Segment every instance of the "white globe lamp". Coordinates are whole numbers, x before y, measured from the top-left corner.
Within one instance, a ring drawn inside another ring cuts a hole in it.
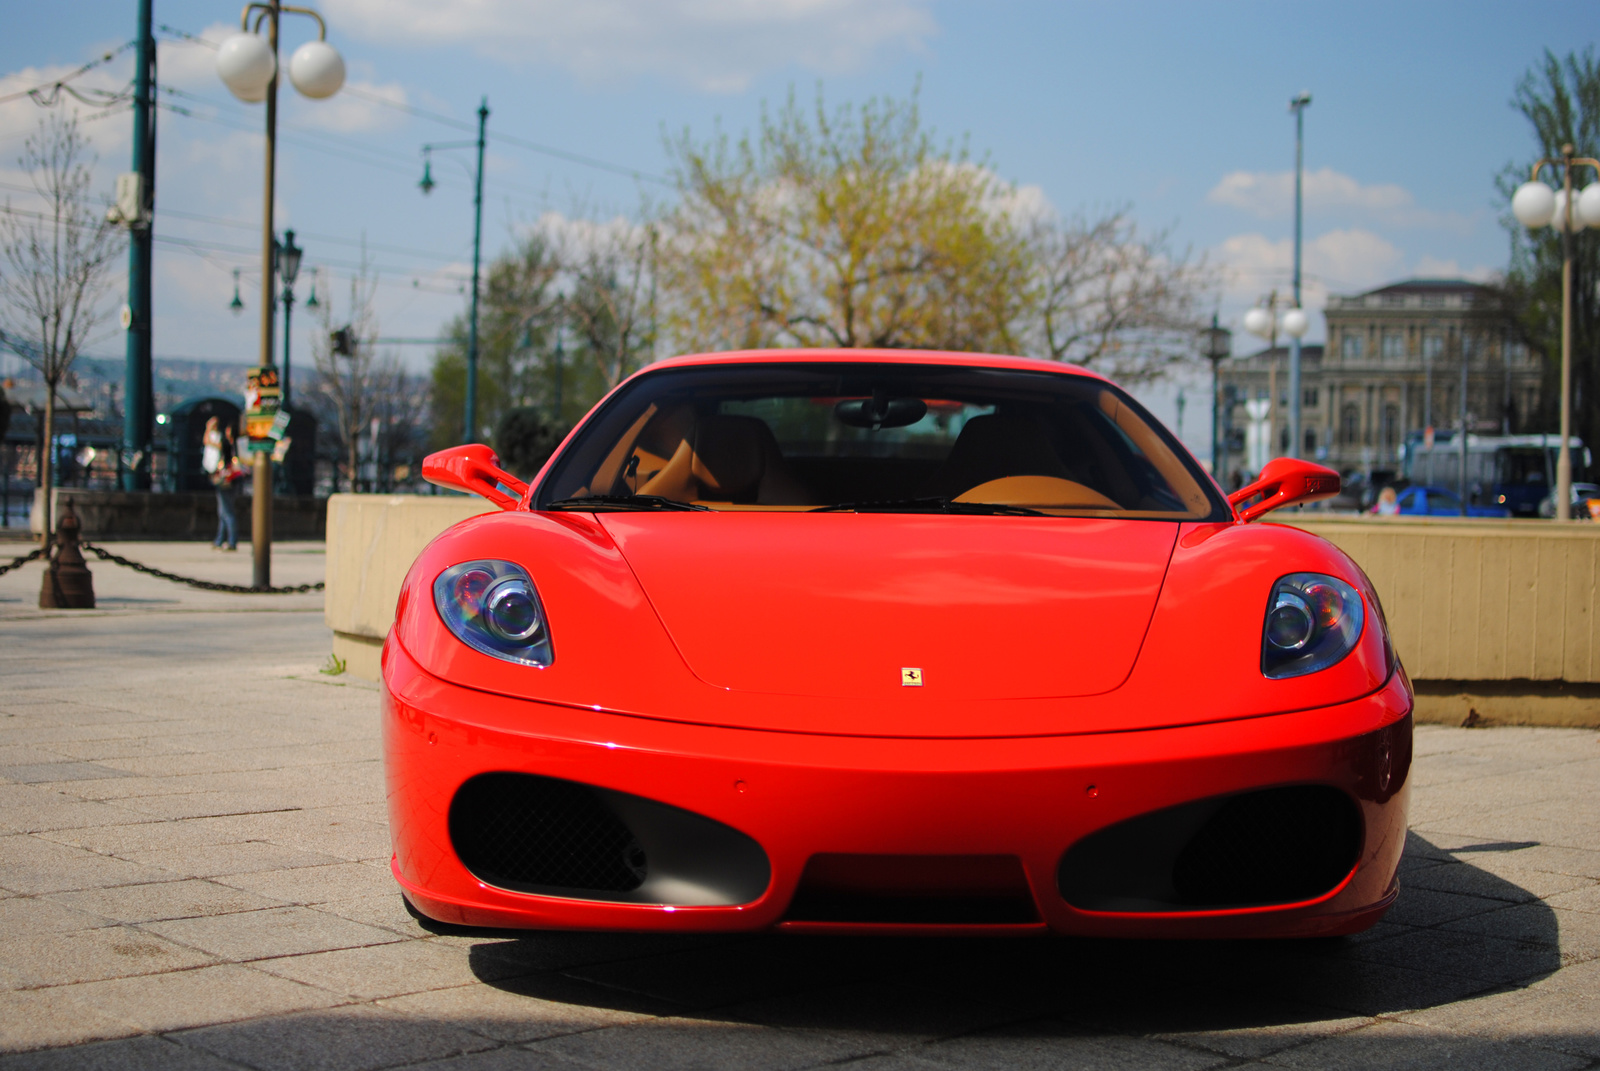
[[[1291,308],[1282,315],[1281,325],[1284,332],[1293,338],[1298,339],[1302,338],[1307,334],[1310,324],[1309,317],[1301,308]]]
[[[289,78],[296,89],[304,96],[314,99],[325,99],[337,93],[344,83],[346,74],[345,64],[339,53],[324,40],[306,42],[294,52],[289,63]]]
[[[1550,223],[1555,213],[1555,191],[1543,183],[1530,181],[1522,185],[1515,191],[1512,201],[1513,214],[1525,226],[1532,229],[1542,228]]]
[[[1257,307],[1249,310],[1244,315],[1243,322],[1245,329],[1252,334],[1262,338],[1270,338],[1273,332],[1273,317],[1271,312],[1264,308]]]
[[[1594,183],[1583,189],[1579,195],[1575,206],[1576,212],[1581,218],[1585,226],[1592,228],[1600,228],[1600,183]]]
[[[1557,231],[1563,232],[1567,231],[1568,221],[1567,205],[1568,199],[1566,190],[1558,190],[1553,192],[1554,212],[1551,224]],[[1582,216],[1578,199],[1574,197],[1572,206],[1571,223],[1571,229],[1575,233],[1584,229],[1585,222]]]
[[[226,38],[219,47],[216,64],[218,74],[236,98],[251,103],[263,101],[277,69],[275,57],[267,40],[259,34],[237,33]]]

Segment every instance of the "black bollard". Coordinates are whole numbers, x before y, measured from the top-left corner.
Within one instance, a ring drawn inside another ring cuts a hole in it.
[[[72,509],[70,501],[65,504],[65,511],[57,523],[55,554],[50,560],[44,575],[39,602],[40,608],[95,608],[92,577],[79,546],[80,523]]]

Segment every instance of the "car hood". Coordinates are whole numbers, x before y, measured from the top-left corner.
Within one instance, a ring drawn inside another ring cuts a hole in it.
[[[1009,699],[1089,696],[1117,689],[1132,669],[1151,619],[1177,535],[1177,523],[1073,518],[730,511],[705,513],[604,513],[598,518],[617,545],[691,671],[707,684],[731,691],[862,699],[899,699],[916,686],[948,699]]]

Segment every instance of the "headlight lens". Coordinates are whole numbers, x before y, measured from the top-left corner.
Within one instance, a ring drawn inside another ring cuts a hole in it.
[[[1364,614],[1361,596],[1351,585],[1328,575],[1296,572],[1280,578],[1273,586],[1264,624],[1262,647],[1262,671],[1267,678],[1284,679],[1316,672],[1334,665],[1353,650],[1362,632]]]
[[[483,560],[462,563],[441,572],[432,588],[437,611],[451,632],[470,647],[498,659],[538,667],[548,666],[554,658],[544,611],[531,577],[521,566],[507,561]]]

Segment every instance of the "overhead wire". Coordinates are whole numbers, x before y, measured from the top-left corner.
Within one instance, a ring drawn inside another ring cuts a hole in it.
[[[671,187],[675,184],[668,178],[635,168],[496,131],[486,133],[487,140],[507,144],[538,154],[650,183]],[[477,132],[477,124],[401,102],[352,86],[345,86],[341,92],[378,105],[455,129],[473,133]],[[220,45],[199,36],[163,23],[157,25],[161,31],[216,50]]]

